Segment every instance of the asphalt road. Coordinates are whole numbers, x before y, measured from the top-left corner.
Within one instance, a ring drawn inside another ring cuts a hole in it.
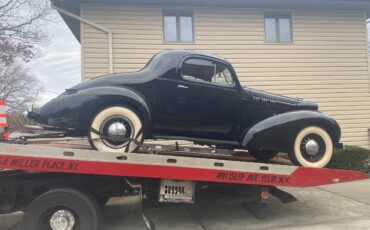
[[[263,220],[257,219],[242,207],[240,200],[233,200],[207,203],[203,203],[194,206],[181,204],[162,207],[153,207],[145,211],[155,224],[157,229],[208,230],[223,230],[228,229],[233,230],[256,229],[300,229],[304,230],[313,229],[333,229],[338,230],[370,229],[370,180],[361,181],[313,188],[295,189],[283,189],[294,195],[299,201],[287,204],[283,204],[275,198],[271,199],[267,213],[267,218]],[[138,206],[138,196],[122,199],[111,199],[103,211],[100,229],[109,230],[115,230],[144,229],[144,225],[141,219],[140,212]],[[4,215],[0,216],[0,230],[18,230],[18,224],[22,217],[22,212],[9,215]]]

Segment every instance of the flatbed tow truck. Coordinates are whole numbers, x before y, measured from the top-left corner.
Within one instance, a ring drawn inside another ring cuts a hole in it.
[[[339,183],[358,180],[369,179],[368,175],[360,172],[330,169],[303,168],[291,165],[288,161],[277,158],[267,163],[254,162],[252,157],[245,151],[226,151],[209,148],[182,146],[177,143],[173,145],[143,144],[138,152],[117,154],[101,152],[89,149],[88,145],[69,141],[65,142],[51,141],[22,141],[0,142],[0,203],[0,215],[17,211],[26,211],[21,225],[21,229],[32,230],[41,230],[45,229],[60,230],[98,230],[100,211],[110,197],[118,197],[139,194],[141,202],[140,206],[144,222],[148,229],[155,229],[153,222],[146,216],[143,206],[143,202],[188,203],[200,202],[205,199],[212,199],[215,189],[233,191],[250,201],[252,205],[248,205],[250,212],[261,219],[265,216],[263,210],[267,207],[270,194],[277,197],[284,203],[296,201],[293,196],[276,187],[309,187]]]

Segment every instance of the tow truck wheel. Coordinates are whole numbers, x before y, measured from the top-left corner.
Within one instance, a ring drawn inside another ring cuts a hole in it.
[[[128,152],[133,152],[140,146],[136,143],[128,139],[135,139],[139,142],[141,142],[143,138],[142,131],[142,124],[140,119],[135,112],[128,108],[119,106],[112,106],[104,109],[97,114],[94,118],[91,123],[90,130],[88,133],[88,137],[91,145],[100,151],[117,153]]]
[[[310,126],[300,131],[296,137],[293,148],[289,155],[293,163],[296,165],[307,167],[322,168],[326,166],[332,158],[333,152],[333,143],[331,138],[327,131],[319,127],[315,126]]]
[[[27,207],[22,224],[22,230],[97,230],[99,221],[99,212],[98,207],[90,197],[90,196],[77,190],[65,188],[63,189],[57,189],[51,190],[40,196],[36,199]]]

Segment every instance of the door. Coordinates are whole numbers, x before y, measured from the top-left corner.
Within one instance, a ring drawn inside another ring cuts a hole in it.
[[[175,101],[173,109],[174,113],[172,125],[172,129],[175,134],[181,136],[186,136],[194,138],[199,138],[219,140],[235,140],[238,132],[240,121],[240,93],[229,66],[221,62],[214,61],[213,59],[195,58],[191,58],[184,61],[179,74],[179,80],[175,90],[174,97]]]
[[[174,81],[175,75],[171,78],[173,79],[169,79],[162,77],[160,77],[154,80],[153,87],[154,91],[153,96],[153,105],[151,109],[152,110],[153,128],[154,135],[165,135],[163,136],[172,135],[171,130],[173,115],[172,108],[175,103],[175,101],[172,96],[175,91],[175,87],[177,86],[176,82]]]

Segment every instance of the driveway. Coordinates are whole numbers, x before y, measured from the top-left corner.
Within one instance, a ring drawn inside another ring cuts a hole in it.
[[[172,205],[164,207],[157,207],[151,208],[146,211],[148,215],[155,224],[157,229],[219,230],[270,229],[300,229],[304,230],[319,229],[351,230],[358,229],[369,229],[370,223],[370,180],[361,181],[320,187],[299,189],[285,188],[283,189],[294,195],[299,201],[287,204],[282,204],[277,199],[272,198],[267,211],[267,218],[263,220],[257,219],[244,209],[240,203],[240,200],[233,200],[210,203],[202,203],[195,206],[185,205]],[[111,199],[107,206],[103,210],[100,230],[140,229],[144,229],[137,203],[139,197],[132,197],[124,199]],[[0,230],[18,230],[17,224],[23,216],[20,212],[15,214],[0,216]]]

